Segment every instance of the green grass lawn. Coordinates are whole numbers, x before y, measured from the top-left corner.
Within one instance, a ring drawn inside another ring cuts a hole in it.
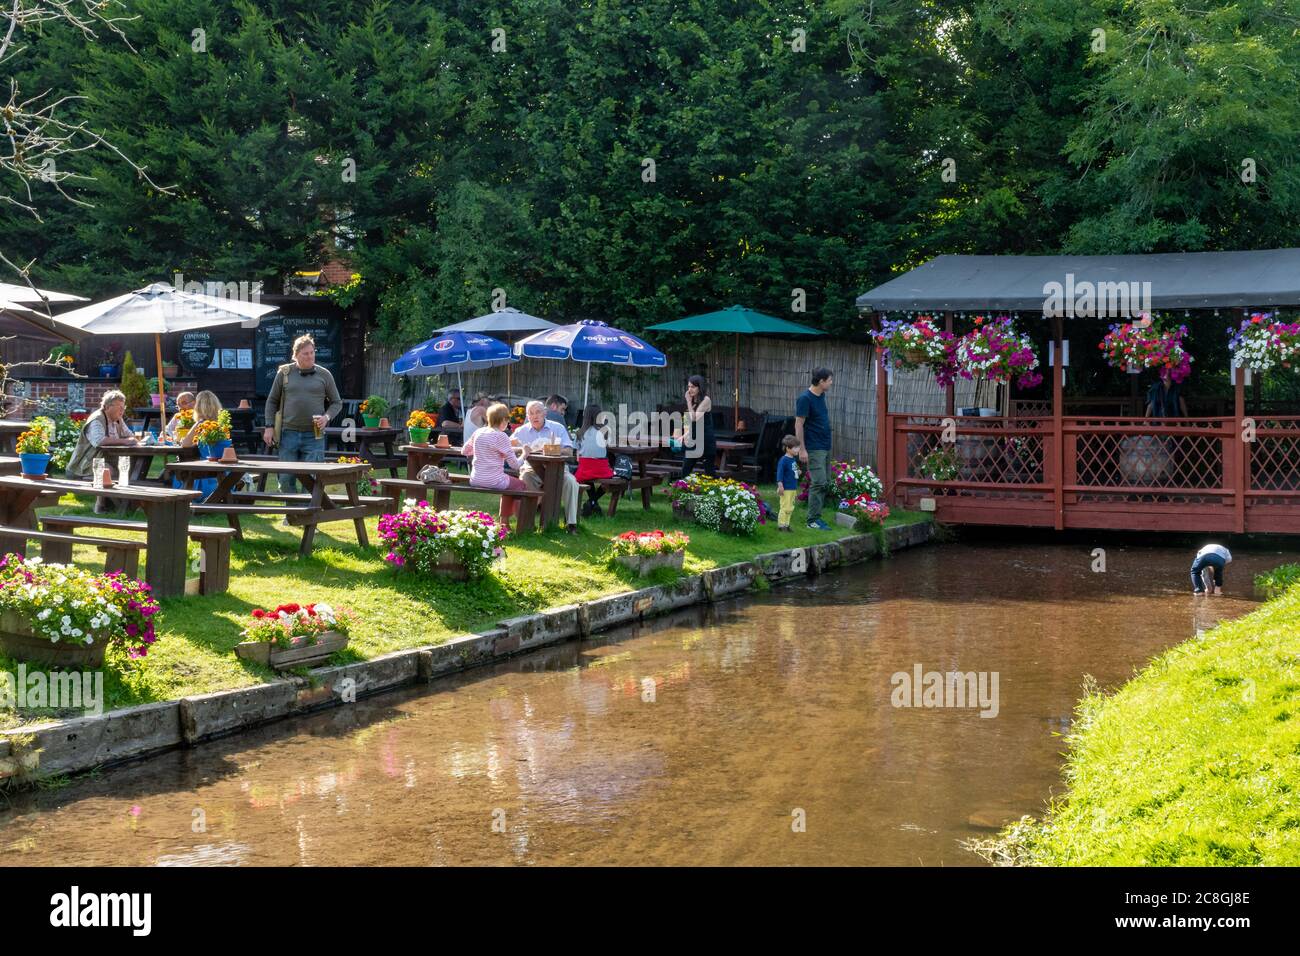
[[[351,521],[321,525],[310,557],[296,556],[301,530],[278,527],[278,518],[242,518],[246,541],[233,543],[230,592],[222,596],[162,598],[158,641],[142,665],[119,664],[106,668],[105,689],[109,708],[253,684],[274,677],[273,670],[237,659],[232,651],[252,609],[288,602],[325,602],[354,609],[360,618],[347,649],[334,657],[337,663],[367,658],[391,651],[440,643],[453,636],[490,627],[501,619],[674,579],[679,572],[662,568],[649,578],[637,578],[622,567],[611,568],[604,558],[610,536],[630,529],[681,528],[691,536],[683,573],[690,574],[749,559],[756,554],[833,540],[852,532],[838,527],[826,532],[807,530],[797,507],[793,532],[778,532],[771,522],[747,538],[727,536],[674,520],[665,495],[659,493],[650,512],[642,511],[639,499],[622,502],[617,517],[584,519],[576,536],[560,530],[506,541],[507,555],[491,575],[473,582],[430,580],[391,568],[383,559],[375,517],[366,522],[372,546],[360,548]],[[91,547],[77,547],[73,561],[88,568],[102,567],[102,555]],[[925,515],[898,511],[889,521],[891,525],[928,519]],[[89,509],[70,496],[59,510],[72,513]],[[0,656],[0,669],[13,670],[16,663]],[[224,525],[222,518],[206,516],[202,523]],[[0,714],[0,726],[15,722],[13,715]],[[97,528],[95,535],[114,534]]]
[[[1251,614],[1218,627],[1165,653],[1112,696],[1088,695],[1079,706],[1065,772],[1069,792],[1041,821],[1023,821],[1007,828],[998,840],[974,847],[992,860],[1030,865],[1300,865],[1300,597],[1300,586],[1293,586]]]

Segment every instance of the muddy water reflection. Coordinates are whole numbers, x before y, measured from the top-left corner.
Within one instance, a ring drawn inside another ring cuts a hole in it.
[[[1058,785],[1061,741],[1085,673],[1113,686],[1165,647],[1251,608],[1250,576],[1280,559],[1242,555],[1230,568],[1227,596],[1195,599],[1183,590],[1189,552],[1109,548],[1107,573],[1091,573],[1088,550],[984,545],[924,549],[704,612],[694,611],[600,640],[554,648],[424,690],[395,694],[75,782],[64,790],[14,797],[0,813],[0,860],[5,864],[408,864],[503,863],[736,864],[975,864],[957,842],[1041,805]],[[983,720],[977,710],[897,709],[890,705],[891,674],[925,669],[999,672],[999,716]],[[795,811],[803,811],[807,831],[794,833]]]

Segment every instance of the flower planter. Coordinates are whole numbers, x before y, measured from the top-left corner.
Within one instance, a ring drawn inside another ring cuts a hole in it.
[[[107,379],[116,379],[119,374],[119,369],[117,365],[109,364],[103,364],[98,367],[100,376]]]
[[[365,427],[370,428],[375,428],[379,427],[380,416],[362,414],[364,428]]]
[[[432,569],[432,573],[436,576],[452,580],[463,581],[468,580],[470,576],[467,568],[458,556],[450,553],[442,553]]]
[[[11,611],[2,611],[0,615],[0,652],[18,660],[40,662],[56,666],[81,666],[95,668],[103,666],[108,639],[102,638],[90,644],[60,641],[54,642],[35,632],[24,618]]]
[[[163,377],[167,379],[175,379],[179,374],[179,366],[173,363],[164,363],[162,367]]]
[[[690,502],[683,499],[673,500],[671,507],[674,517],[680,520],[689,521],[694,521],[694,507]]]
[[[45,478],[46,476],[51,455],[47,453],[20,453],[21,469],[24,476],[32,478]]]
[[[410,442],[413,444],[422,445],[427,444],[432,429],[424,428],[408,428]]]
[[[233,448],[233,442],[229,439],[224,439],[220,442],[210,445],[199,443],[200,456],[212,462],[220,461],[223,454],[226,448]]]
[[[683,566],[685,551],[679,551],[646,555],[616,555],[616,561],[624,566],[629,568],[639,575],[644,576],[661,567],[671,567],[680,570]]]
[[[160,397],[156,392],[150,395],[151,406],[156,407],[160,407],[161,403],[160,401]]]
[[[334,631],[327,631],[319,635],[315,643],[302,643],[284,649],[271,642],[260,642],[246,641],[236,645],[235,652],[240,659],[252,661],[280,670],[311,665],[327,660],[333,653],[346,647],[349,639],[347,635]]]
[[[856,527],[857,521],[856,516],[843,511],[837,511],[835,514],[835,523],[840,526],[852,529]]]

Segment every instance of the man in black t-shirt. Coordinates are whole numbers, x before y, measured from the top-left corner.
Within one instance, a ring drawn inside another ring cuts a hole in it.
[[[438,422],[449,422],[462,423],[460,389],[450,389],[447,400],[440,408],[438,414]]]
[[[831,427],[824,395],[834,380],[829,368],[818,368],[811,374],[811,386],[797,398],[795,412],[795,434],[800,446],[799,458],[807,467],[809,482],[807,521],[808,527],[819,530],[829,530],[829,526],[820,517],[830,485],[830,456],[832,444]]]

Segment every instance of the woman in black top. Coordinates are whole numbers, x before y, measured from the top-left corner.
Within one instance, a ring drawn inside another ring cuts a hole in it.
[[[1160,418],[1189,417],[1186,403],[1181,394],[1180,383],[1173,382],[1168,370],[1162,370],[1159,380],[1152,385],[1148,392],[1145,418]]]
[[[691,474],[697,462],[703,462],[705,475],[716,478],[716,441],[713,421],[711,400],[707,393],[707,382],[702,376],[694,375],[689,378],[685,395],[686,411],[684,418],[684,442],[689,446],[683,449],[683,464],[680,477],[684,478]],[[698,453],[702,441],[702,454]]]

